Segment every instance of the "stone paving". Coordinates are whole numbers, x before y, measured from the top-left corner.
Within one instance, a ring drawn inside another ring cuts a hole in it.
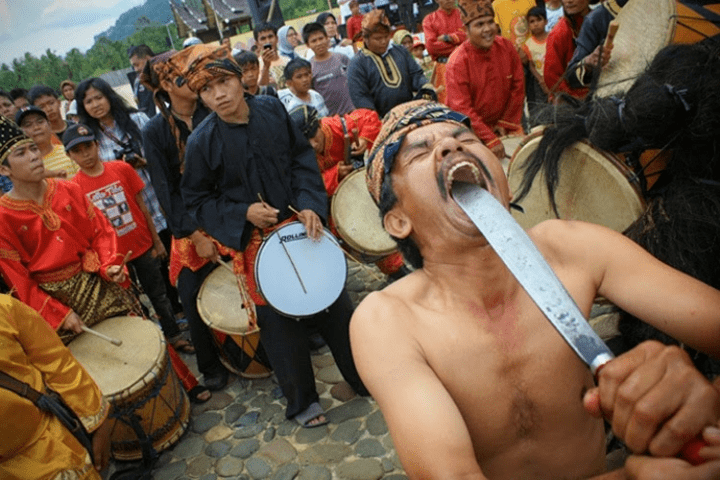
[[[274,377],[258,380],[242,379],[231,375],[231,381],[224,390],[214,393],[212,399],[204,404],[193,406],[190,425],[176,445],[162,453],[153,471],[153,478],[159,480],[190,479],[213,480],[219,479],[322,480],[400,480],[406,478],[398,459],[384,419],[375,402],[370,397],[357,397],[343,380],[327,346],[312,355],[320,401],[326,412],[329,425],[307,429],[284,417],[285,401]],[[354,303],[358,302],[369,292],[383,287],[387,282],[375,266],[361,265],[350,261],[347,288]],[[125,462],[113,462],[107,472],[106,479],[115,471],[133,465]],[[182,355],[189,365],[197,372],[193,356]]]

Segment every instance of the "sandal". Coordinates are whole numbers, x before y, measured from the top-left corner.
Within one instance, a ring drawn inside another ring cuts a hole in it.
[[[313,428],[325,425],[329,423],[324,411],[318,402],[313,402],[308,408],[294,417],[301,427],[306,428]]]
[[[172,342],[173,348],[177,351],[181,353],[190,354],[194,354],[196,350],[190,341],[182,338]]]
[[[199,404],[207,402],[212,396],[212,393],[205,387],[201,385],[197,385],[187,392],[191,402],[194,403]],[[208,394],[207,398],[199,398],[206,393]]]

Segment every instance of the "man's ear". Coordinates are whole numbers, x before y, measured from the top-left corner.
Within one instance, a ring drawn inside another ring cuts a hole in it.
[[[8,164],[4,163],[3,163],[1,164],[0,165],[0,174],[7,177],[10,177],[11,171],[11,170]]]
[[[411,221],[404,212],[399,211],[397,208],[393,208],[384,215],[383,221],[386,231],[392,236],[398,238],[405,238],[409,236],[412,231],[412,226]]]
[[[167,92],[172,90],[175,85],[171,81],[167,79],[162,79],[164,80],[161,80],[160,84],[161,88]]]

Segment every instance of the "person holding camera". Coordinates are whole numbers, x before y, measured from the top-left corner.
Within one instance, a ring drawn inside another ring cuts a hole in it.
[[[90,128],[98,142],[100,159],[104,162],[122,160],[134,167],[145,184],[142,194],[142,198],[151,216],[152,221],[164,247],[156,250],[156,255],[162,262],[163,278],[167,292],[176,314],[182,311],[177,298],[177,291],[169,282],[167,260],[171,235],[164,215],[151,182],[150,175],[147,169],[142,144],[141,128],[150,120],[145,114],[127,106],[124,101],[107,82],[99,78],[91,78],[79,83],[76,93],[77,108],[81,123]]]
[[[263,23],[254,28],[253,34],[256,43],[259,47],[258,54],[260,65],[260,78],[258,83],[260,86],[271,85],[277,90],[286,88],[286,84],[284,74],[284,69],[290,60],[287,56],[279,55],[277,48],[278,43],[277,28],[269,23]]]

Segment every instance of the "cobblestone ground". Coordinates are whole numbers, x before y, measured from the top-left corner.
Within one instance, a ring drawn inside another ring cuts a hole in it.
[[[384,420],[375,402],[370,398],[357,397],[343,380],[328,349],[324,347],[312,356],[320,400],[327,413],[328,425],[309,429],[301,428],[296,422],[285,419],[285,401],[274,378],[251,380],[234,377],[224,390],[213,394],[212,399],[204,404],[193,406],[190,425],[176,445],[162,453],[153,471],[153,478],[159,480],[190,479],[213,480],[217,479],[326,480],[397,480],[406,479],[399,462]],[[355,305],[369,292],[384,287],[386,279],[374,265],[365,265],[349,262],[348,290]],[[125,462],[113,462],[105,477],[134,464]],[[182,355],[197,374],[193,356]]]

